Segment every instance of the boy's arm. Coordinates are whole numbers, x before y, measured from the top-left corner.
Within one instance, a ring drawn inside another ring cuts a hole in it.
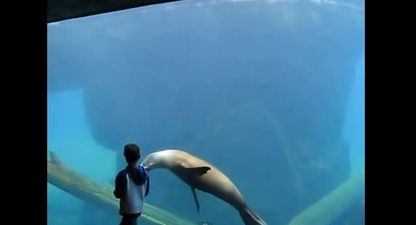
[[[120,172],[117,176],[115,182],[115,190],[113,192],[114,196],[118,199],[120,199],[125,193],[125,177],[121,175],[123,174]]]
[[[145,195],[146,197],[149,193],[150,185],[150,178],[146,173],[146,188]]]
[[[150,184],[150,179],[149,175],[147,171],[143,166],[142,169],[142,170],[145,176],[146,180],[145,184],[146,183],[145,197],[146,196],[149,194]]]

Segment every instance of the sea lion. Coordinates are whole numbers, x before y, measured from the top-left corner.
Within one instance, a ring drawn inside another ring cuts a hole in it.
[[[163,168],[169,170],[190,186],[199,212],[199,203],[195,191],[197,189],[211,194],[219,198],[228,203],[239,211],[241,217],[245,225],[268,225],[249,208],[244,198],[237,188],[229,178],[213,165],[191,154],[181,150],[173,149],[168,149],[151,153],[144,158],[142,165],[149,172],[154,169]]]

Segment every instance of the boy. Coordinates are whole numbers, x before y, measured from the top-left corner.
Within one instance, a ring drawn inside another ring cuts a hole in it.
[[[120,225],[137,225],[137,220],[140,216],[143,208],[144,200],[145,196],[147,196],[149,192],[149,177],[146,171],[143,167],[138,165],[138,161],[140,158],[140,149],[138,145],[132,143],[124,146],[124,156],[126,161],[128,165],[124,169],[120,171],[116,177],[115,184],[115,189],[113,193],[116,198],[120,199],[120,206],[119,213],[122,217]]]

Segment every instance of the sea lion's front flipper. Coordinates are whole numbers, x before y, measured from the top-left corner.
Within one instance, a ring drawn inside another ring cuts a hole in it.
[[[198,213],[200,212],[200,207],[199,203],[195,190],[195,188],[191,186],[191,189],[193,194],[197,209]]]
[[[202,167],[197,167],[185,168],[188,174],[193,175],[194,175],[200,176],[208,172],[211,168],[207,166],[200,166]]]

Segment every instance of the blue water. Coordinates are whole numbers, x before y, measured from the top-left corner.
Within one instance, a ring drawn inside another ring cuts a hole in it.
[[[346,115],[345,123],[343,132],[344,136],[350,144],[350,150],[351,172],[353,174],[359,173],[364,173],[364,66],[363,58],[358,62],[357,71],[354,84],[350,93],[350,98],[348,104]]]
[[[349,177],[364,173],[364,76],[363,3],[359,1],[341,1],[322,4],[318,1],[195,1],[191,0],[127,10],[49,24],[48,29],[48,150],[55,152],[66,165],[98,182],[112,183],[118,170],[125,166],[120,151],[127,142],[136,142],[141,146],[143,155],[165,148],[177,148],[184,149],[214,164],[230,177],[255,212],[270,225],[288,224],[290,220],[304,209],[326,195]],[[206,193],[198,192],[201,210],[198,215],[189,186],[167,171],[156,171],[151,173],[152,185],[147,202],[193,222],[209,221],[215,224],[243,224],[236,210],[222,201]],[[48,183],[48,225],[117,224],[119,218],[116,211],[110,214],[63,191]],[[363,224],[362,199],[356,199],[354,205],[331,224]],[[139,224],[151,224],[141,219]]]

